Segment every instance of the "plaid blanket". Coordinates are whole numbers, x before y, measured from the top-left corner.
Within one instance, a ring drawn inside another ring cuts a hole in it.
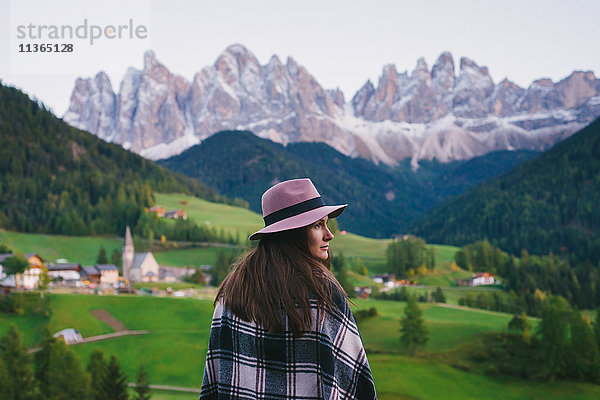
[[[325,315],[323,321],[319,323],[322,311],[318,309],[316,301],[311,302],[313,322],[311,329],[296,339],[289,330],[282,334],[268,332],[254,323],[241,320],[224,307],[221,301],[216,305],[213,318],[200,399],[295,399],[299,400],[318,399],[376,399],[375,388],[368,362],[356,324],[345,298],[340,294],[334,297],[337,308]],[[283,312],[284,321],[288,322]]]

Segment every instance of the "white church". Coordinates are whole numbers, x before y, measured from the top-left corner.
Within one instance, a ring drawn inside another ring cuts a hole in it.
[[[125,241],[122,254],[123,256],[123,277],[131,283],[136,282],[154,282],[159,280],[159,266],[151,252],[139,253],[135,253],[133,241],[129,225],[126,228]]]

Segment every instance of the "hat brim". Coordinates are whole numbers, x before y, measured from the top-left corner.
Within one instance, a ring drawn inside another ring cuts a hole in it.
[[[335,218],[344,212],[348,204],[343,205],[329,206],[324,206],[296,215],[270,225],[256,232],[249,236],[249,240],[257,240],[262,238],[266,234],[275,233],[307,226],[327,216],[330,218]]]

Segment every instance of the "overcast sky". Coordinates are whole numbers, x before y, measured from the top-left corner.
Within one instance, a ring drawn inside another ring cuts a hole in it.
[[[203,67],[213,63],[226,47],[234,43],[244,44],[264,65],[274,53],[283,61],[290,56],[303,66],[326,88],[340,87],[348,101],[368,78],[376,84],[385,64],[393,63],[399,71],[412,71],[418,58],[424,57],[430,68],[440,54],[447,50],[453,54],[457,70],[461,56],[471,58],[481,66],[487,66],[495,83],[507,78],[526,88],[533,80],[543,77],[560,80],[575,70],[591,70],[600,73],[600,23],[600,0],[507,0],[495,1],[477,0],[429,1],[425,0],[315,1],[269,1],[113,0],[108,1],[54,0],[0,0],[0,78],[4,83],[18,87],[51,107],[59,117],[66,111],[76,77],[91,77],[101,70],[106,70],[116,91],[127,67],[142,68],[145,46],[154,50],[158,59],[172,71],[190,80]],[[134,46],[118,49],[115,41],[97,44],[92,49],[97,58],[83,52],[44,55],[46,62],[33,61],[26,64],[14,62],[16,39],[15,24],[24,19],[34,24],[80,23],[85,18],[104,27],[132,19],[147,25],[148,37]],[[63,62],[61,72],[55,69]]]

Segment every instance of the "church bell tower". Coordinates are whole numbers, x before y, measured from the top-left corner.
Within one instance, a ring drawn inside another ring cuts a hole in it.
[[[126,226],[125,240],[122,253],[123,277],[128,280],[131,281],[130,273],[130,269],[133,263],[134,255],[134,249],[133,240],[131,235],[130,226]]]

